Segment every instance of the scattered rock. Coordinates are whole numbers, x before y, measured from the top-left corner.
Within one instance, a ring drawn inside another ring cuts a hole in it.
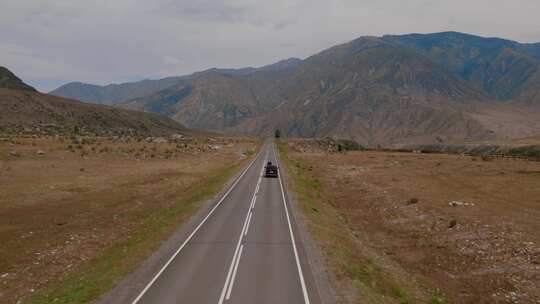
[[[458,201],[452,201],[447,204],[452,207],[467,206],[475,206],[475,204],[474,203],[470,203]]]
[[[449,224],[448,228],[453,228],[457,225],[457,221],[456,219],[452,219]]]
[[[37,150],[36,153],[38,155],[45,155],[46,154],[45,151],[41,150]]]
[[[180,134],[175,134],[171,136],[171,138],[173,141],[180,140],[184,138],[184,135]]]
[[[222,147],[219,145],[208,145],[208,148],[211,150],[220,150]]]
[[[156,137],[158,138],[154,138],[152,142],[155,143],[159,144],[160,143],[166,143],[168,142],[167,139],[160,137]]]

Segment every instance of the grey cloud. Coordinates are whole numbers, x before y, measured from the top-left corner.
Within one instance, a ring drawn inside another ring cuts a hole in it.
[[[274,23],[273,28],[277,30],[282,30],[287,28],[297,23],[297,20],[293,19],[284,19],[282,20],[277,21],[279,22]]]
[[[170,3],[165,5],[163,9],[167,10],[169,7],[173,7],[175,12],[180,16],[194,19],[199,21],[204,20],[214,22],[220,22],[235,23],[244,20],[249,13],[249,8],[225,2],[202,0],[204,1],[173,1]]]

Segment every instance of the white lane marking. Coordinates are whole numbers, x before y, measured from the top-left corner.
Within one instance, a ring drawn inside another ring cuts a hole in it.
[[[288,210],[282,182],[281,177],[281,172],[278,177],[282,195],[282,198],[286,214],[290,235],[292,241],[294,254],[300,279],[304,300],[304,304],[308,304],[310,303],[308,294],[303,274],[297,250],[296,245],[289,214]],[[276,159],[276,163],[280,169],[277,154],[275,158]]]
[[[236,266],[239,262],[240,258],[239,254],[241,246],[241,242],[243,238],[244,234],[247,230],[247,226],[248,220],[254,206],[256,199],[256,194],[254,190],[251,202],[250,207],[247,212],[243,227],[238,240],[237,244],[226,279],[218,304],[222,304],[227,296],[227,300],[229,299],[230,293],[232,289],[230,285],[234,285],[233,278],[236,276],[237,266]],[[268,154],[266,152],[265,160],[261,169],[257,183],[258,186],[261,181],[262,175]]]
[[[245,229],[244,236],[246,236],[248,232],[249,229],[252,216],[252,211],[251,213],[250,211],[248,220],[247,224],[247,228]]]
[[[232,277],[231,282],[228,289],[226,297],[226,300],[229,300],[231,295],[232,290],[235,282],[235,279],[237,272],[242,253],[243,251],[244,245],[241,245],[237,260],[235,265]],[[247,228],[246,231],[247,233]]]
[[[251,202],[250,203],[249,209],[250,207],[250,209],[254,207],[254,202],[255,202],[257,198],[257,194],[255,192],[255,194],[252,198]]]
[[[176,257],[191,239],[207,220],[221,204],[239,182],[248,170],[249,170],[259,157],[264,149],[262,149],[246,169],[242,173],[236,180],[226,193],[222,197],[214,207],[213,207],[205,218],[199,224],[166,263],[147,285],[132,303],[133,304],[137,304],[144,295]]]

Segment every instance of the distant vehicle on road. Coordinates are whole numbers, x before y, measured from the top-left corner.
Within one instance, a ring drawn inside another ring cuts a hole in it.
[[[264,176],[268,178],[277,178],[278,176],[278,168],[277,166],[272,164],[272,162],[268,162],[265,167],[265,171]]]

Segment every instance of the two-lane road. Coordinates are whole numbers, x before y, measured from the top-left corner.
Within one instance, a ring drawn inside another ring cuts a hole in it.
[[[149,281],[145,288],[139,292],[131,304],[208,303],[216,304],[227,303],[253,304],[300,303],[320,303],[310,268],[306,261],[303,245],[299,242],[295,224],[286,197],[281,178],[263,178],[263,168],[267,161],[278,162],[272,142],[267,141],[257,156],[188,236],[169,260]]]

